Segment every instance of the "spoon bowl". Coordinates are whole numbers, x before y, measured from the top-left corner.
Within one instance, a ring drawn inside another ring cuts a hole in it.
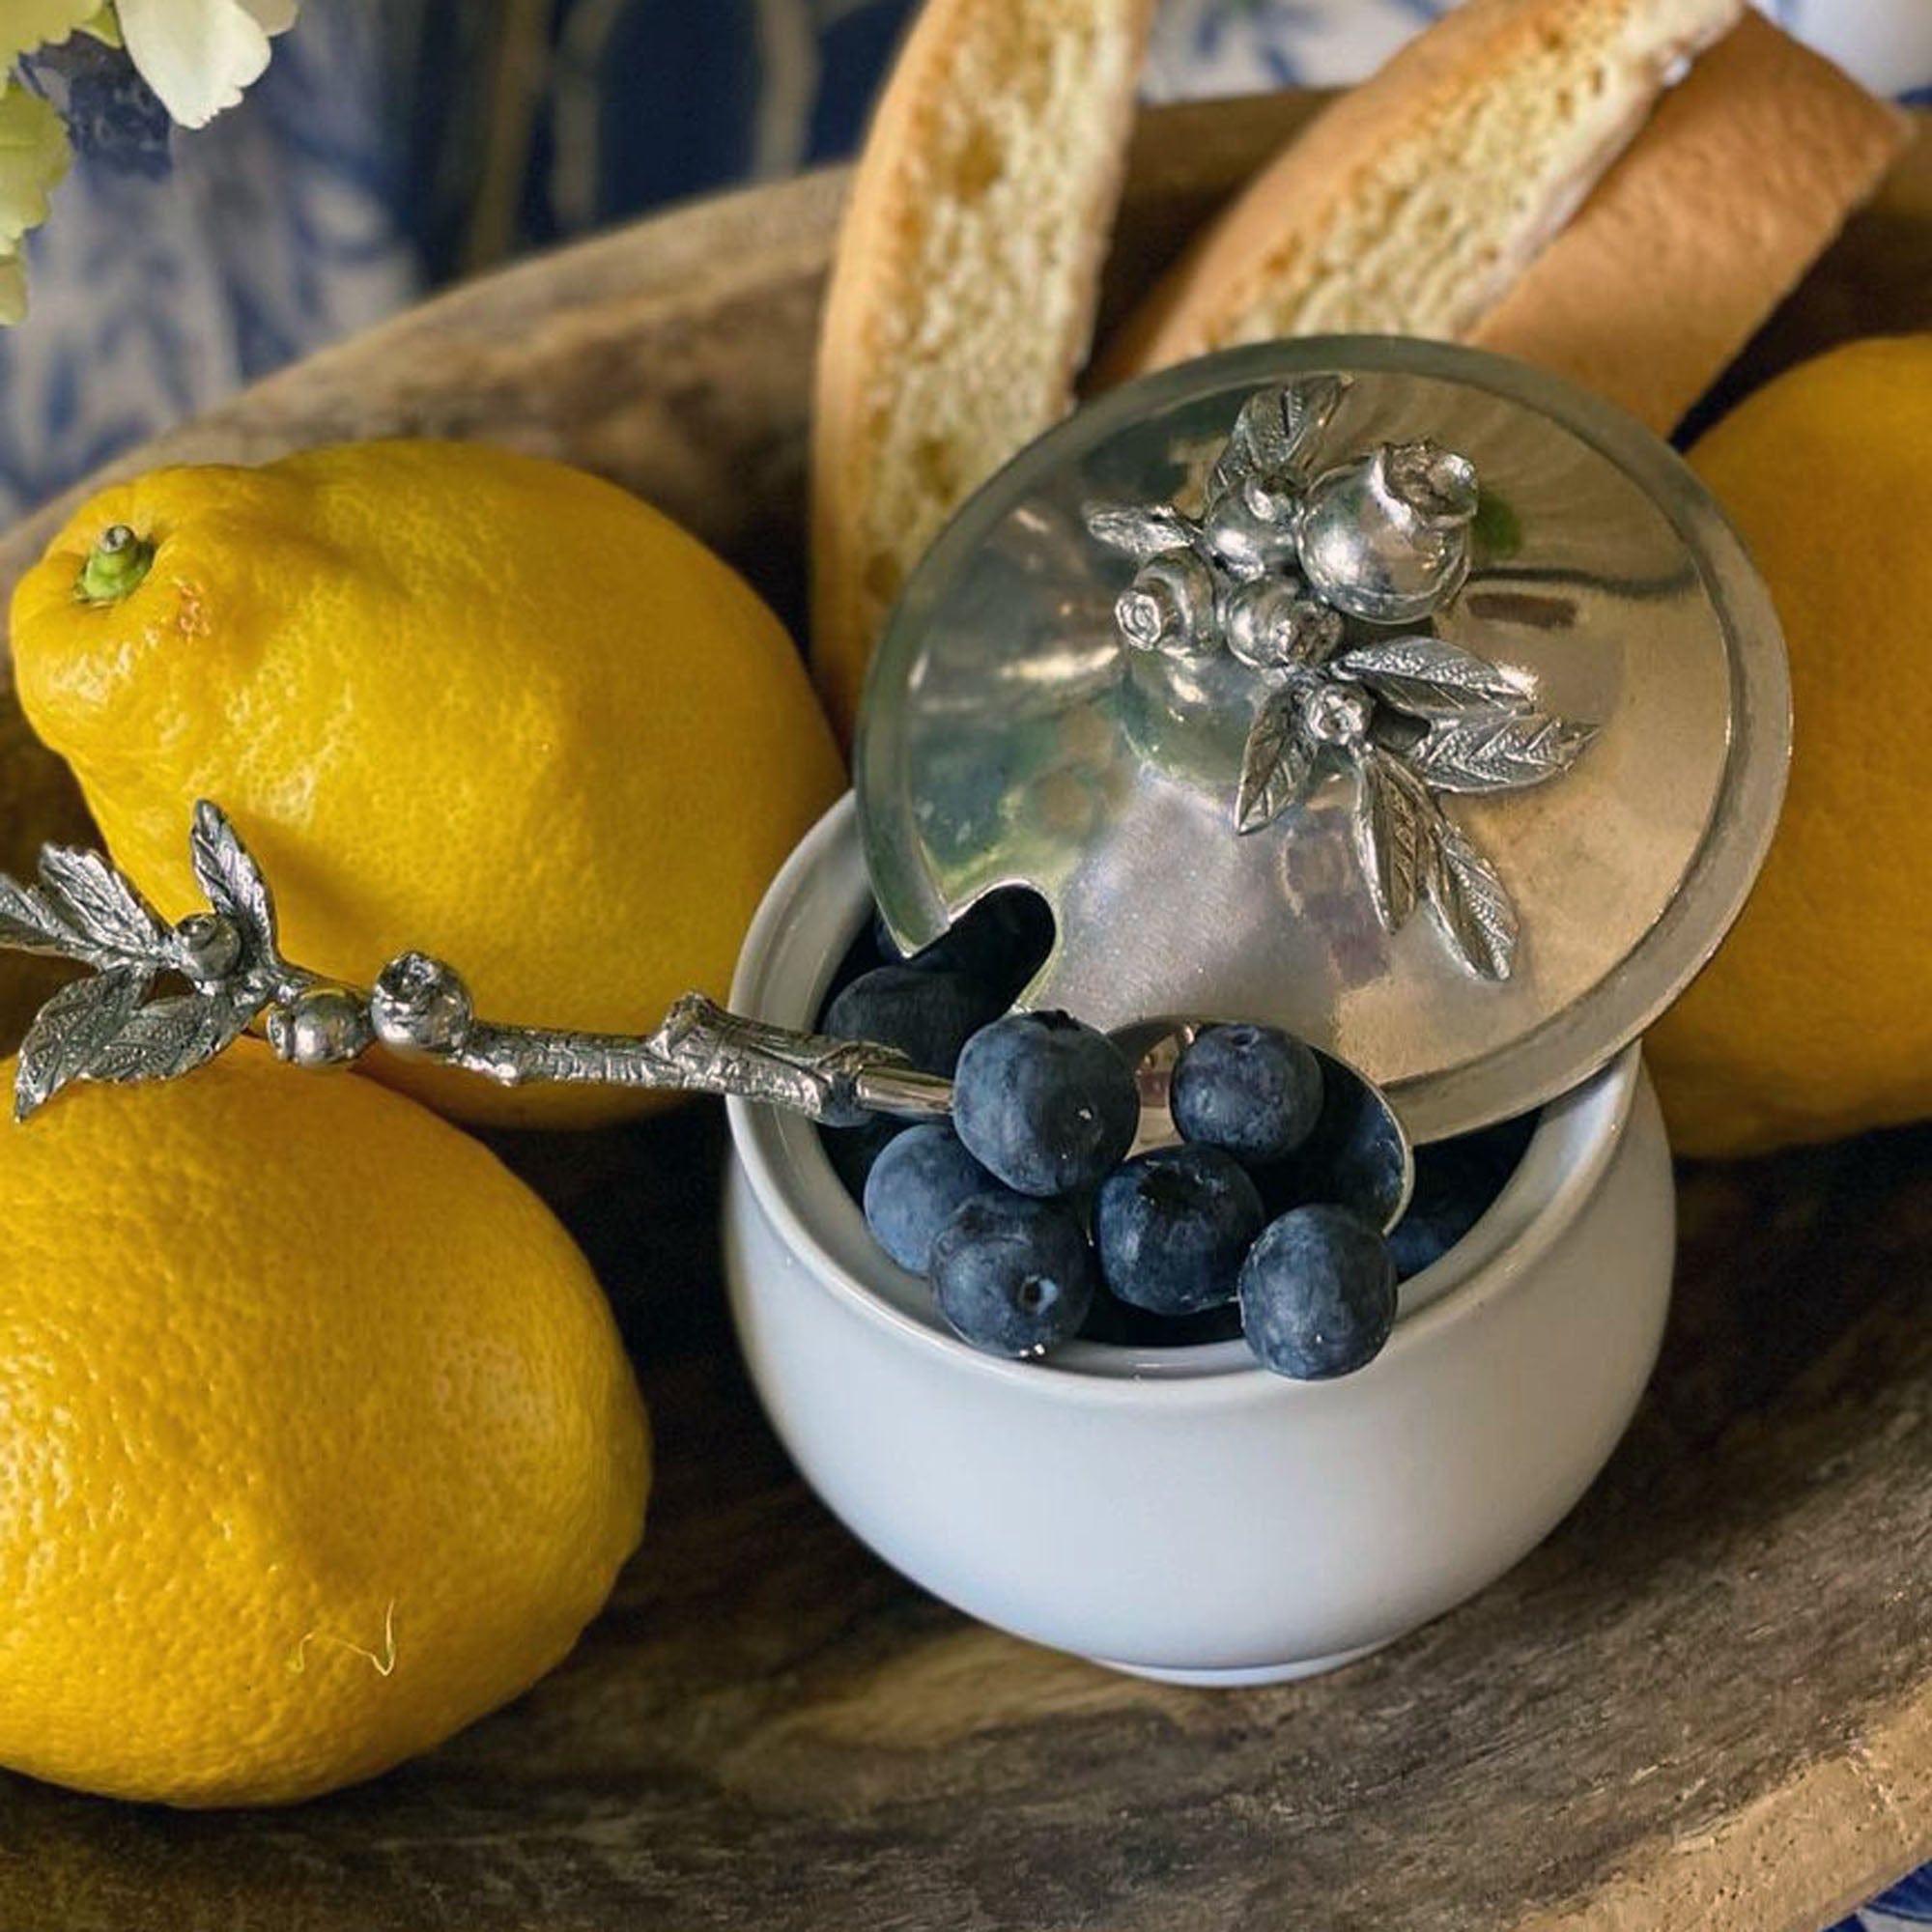
[[[1416,1172],[1411,1142],[1393,1107],[1381,1090],[1347,1063],[1312,1046],[1324,1081],[1322,1110],[1310,1138],[1286,1165],[1310,1176],[1310,1198],[1333,1199],[1362,1214],[1386,1236],[1407,1210]],[[1112,1030],[1109,1037],[1134,1065],[1141,1103],[1141,1124],[1130,1153],[1178,1144],[1181,1139],[1171,1111],[1171,1083],[1180,1056],[1214,1020],[1171,1016],[1135,1022]]]

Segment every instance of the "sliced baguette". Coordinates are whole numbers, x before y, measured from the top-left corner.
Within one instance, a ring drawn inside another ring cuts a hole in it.
[[[1735,26],[1745,0],[1468,0],[1406,44],[1376,75],[1333,104],[1215,220],[1130,320],[1102,361],[1101,380],[1118,380],[1234,343],[1318,332],[1386,332],[1459,338],[1486,314],[1567,220],[1638,128],[1680,62]]]
[[[1642,134],[1602,180],[1577,215],[1468,334],[1468,340],[1570,376],[1665,434],[1673,429],[1868,195],[1914,135],[1908,117],[1868,96],[1841,71],[1752,12],[1662,99]]]
[[[853,183],[832,271],[817,368],[812,476],[813,668],[836,723],[849,739],[867,665],[880,627],[909,570],[954,508],[988,473],[1071,408],[1073,380],[1089,350],[1099,270],[1118,196],[1152,0],[927,0],[882,95]]]

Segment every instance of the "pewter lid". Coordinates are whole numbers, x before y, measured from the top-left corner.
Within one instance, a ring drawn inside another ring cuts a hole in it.
[[[1440,344],[1338,336],[1231,351],[1143,380],[1092,404],[1028,448],[970,500],[928,552],[895,610],[867,687],[856,763],[861,826],[879,906],[902,944],[925,945],[990,889],[1031,885],[1053,906],[1059,939],[1021,1004],[1062,1006],[1102,1028],[1180,1010],[1275,1022],[1348,1061],[1388,1091],[1416,1140],[1438,1139],[1521,1113],[1577,1085],[1650,1024],[1704,964],[1745,901],[1774,829],[1788,762],[1789,690],[1779,627],[1740,541],[1693,474],[1655,436],[1568,383],[1499,357]]]

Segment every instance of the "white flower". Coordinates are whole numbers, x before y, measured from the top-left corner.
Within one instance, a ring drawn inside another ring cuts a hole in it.
[[[125,50],[176,123],[195,128],[235,103],[269,65],[270,37],[294,25],[298,0],[0,0],[0,327],[20,321],[25,309],[26,282],[21,238],[48,215],[48,192],[65,173],[72,156],[66,131],[53,106],[19,83],[15,70],[22,57],[83,31]]]
[[[20,255],[22,236],[47,216],[49,192],[65,173],[71,157],[66,130],[51,105],[17,83],[0,84],[0,323],[18,322],[25,306],[25,270]]]
[[[260,76],[270,60],[270,37],[290,28],[297,14],[297,0],[117,0],[116,11],[125,46],[138,71],[177,123],[190,128],[202,127],[217,113],[240,102],[242,90]],[[35,6],[52,6],[56,0],[30,0]]]

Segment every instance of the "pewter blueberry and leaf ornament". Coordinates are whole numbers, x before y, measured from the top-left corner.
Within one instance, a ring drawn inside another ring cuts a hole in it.
[[[1426,899],[1462,964],[1490,980],[1509,978],[1520,934],[1517,911],[1494,865],[1443,811],[1436,794],[1500,792],[1540,784],[1569,769],[1593,732],[1541,710],[1531,682],[1455,643],[1415,629],[1450,602],[1464,582],[1481,492],[1472,464],[1428,440],[1384,444],[1312,474],[1346,380],[1326,375],[1258,391],[1243,404],[1196,518],[1170,504],[1090,508],[1088,528],[1140,563],[1114,614],[1126,645],[1193,661],[1225,650],[1253,672],[1258,692],[1232,813],[1236,831],[1252,834],[1299,808],[1315,785],[1344,771],[1354,782],[1353,828],[1366,886],[1384,929],[1398,930]]]
[[[95,970],[59,990],[42,1009],[23,1043],[16,1071],[14,1114],[23,1121],[77,1077],[120,1083],[172,1078],[195,1069],[230,1045],[292,980],[277,952],[272,906],[266,886],[219,814],[206,809],[196,818],[190,840],[193,867],[212,908],[171,926],[99,854],[50,845],[41,855],[39,884],[27,888],[0,876],[0,946],[74,960]],[[150,998],[156,980],[168,973],[186,982],[186,991]]]
[[[1646,1027],[1707,958],[1744,900],[1775,823],[1787,760],[1788,695],[1778,628],[1760,581],[1716,504],[1675,455],[1641,426],[1564,381],[1476,350],[1393,338],[1338,337],[1252,345],[1166,370],[1093,400],[993,476],[935,540],[888,620],[859,720],[854,774],[865,854],[881,913],[902,949],[928,945],[991,890],[1027,885],[1050,905],[1057,942],[1019,1004],[1065,1009],[1110,1032],[1151,1013],[1214,1012],[1275,1026],[1343,1059],[1388,1094],[1415,1140],[1441,1139],[1525,1112],[1577,1086]]]
[[[433,1059],[501,1084],[575,1082],[734,1094],[790,1108],[829,1124],[853,1123],[871,1109],[944,1114],[951,1084],[918,1075],[893,1048],[774,1028],[724,1011],[699,993],[686,994],[648,1035],[620,1036],[492,1024],[476,1017],[467,986],[453,966],[414,951],[398,955],[367,989],[334,983],[282,958],[270,888],[235,828],[214,803],[199,804],[188,835],[191,866],[209,907],[171,924],[99,853],[46,846],[34,886],[0,875],[0,947],[68,958],[94,970],[52,996],[28,1031],[15,1066],[14,1115],[23,1122],[74,1080],[123,1084],[170,1080],[195,1071],[258,1023],[279,1059],[315,1071],[349,1065],[376,1045],[403,1056]],[[185,991],[157,991],[163,979],[181,981]]]

